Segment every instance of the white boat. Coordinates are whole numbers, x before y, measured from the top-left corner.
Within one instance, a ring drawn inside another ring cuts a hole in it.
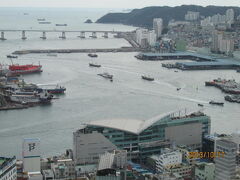
[[[53,96],[48,93],[46,91],[41,93],[29,95],[25,94],[26,95],[22,94],[14,94],[13,92],[13,94],[9,96],[10,100],[17,103],[36,104],[41,103],[50,103],[53,97]]]

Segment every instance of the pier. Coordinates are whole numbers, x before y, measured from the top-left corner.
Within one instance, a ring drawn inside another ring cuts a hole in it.
[[[75,36],[80,38],[82,38],[80,39],[86,38],[86,33],[90,33],[90,38],[96,38],[101,37],[108,38],[109,36],[109,34],[113,34],[115,36],[120,36],[125,33],[129,33],[130,32],[116,31],[106,31],[88,30],[30,30],[32,29],[24,30],[16,30],[6,29],[4,30],[0,30],[1,33],[0,40],[7,40],[7,38],[6,34],[10,32],[15,32],[20,34],[20,38],[23,40],[26,40],[27,38],[27,33],[39,33],[41,39],[46,40],[47,38],[47,34],[52,33],[60,34],[59,38],[64,39],[68,38],[67,37],[66,34],[73,33],[80,33],[80,36]],[[100,36],[98,34],[104,34]]]

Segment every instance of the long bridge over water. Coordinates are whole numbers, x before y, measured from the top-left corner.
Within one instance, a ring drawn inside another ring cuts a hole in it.
[[[66,33],[79,33],[79,36],[76,37],[82,38],[82,39],[86,37],[86,33],[91,33],[91,36],[88,37],[94,38],[98,38],[97,33],[102,34],[104,35],[101,37],[108,38],[108,34],[113,34],[117,36],[115,37],[121,37],[121,34],[125,33],[129,33],[131,32],[115,31],[111,31],[93,30],[31,30],[33,29],[24,30],[26,29],[18,30],[4,29],[6,30],[0,30],[1,33],[0,40],[7,40],[6,36],[5,38],[5,33],[10,32],[19,32],[22,40],[26,40],[27,38],[27,34],[28,32],[41,33],[41,34],[40,38],[45,40],[46,38],[47,40],[47,33],[60,33],[60,34],[59,38],[64,39],[66,39]]]

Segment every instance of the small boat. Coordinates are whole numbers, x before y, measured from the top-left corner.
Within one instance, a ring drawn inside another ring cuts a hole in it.
[[[177,91],[181,90],[181,88],[177,88]]]
[[[45,18],[38,18],[40,19],[36,19],[39,21],[45,21]]]
[[[225,104],[222,102],[217,102],[212,100],[209,102],[209,104],[222,106]]]
[[[199,103],[198,106],[203,107],[204,105]]]
[[[108,74],[110,73],[105,72],[104,73],[96,74],[103,77],[104,77],[104,78],[112,80],[113,79],[113,75]]]
[[[92,63],[89,63],[89,66],[92,67],[101,67],[101,65]]]
[[[40,21],[39,24],[51,24],[51,22]]]
[[[174,72],[178,72],[176,69]]]
[[[98,55],[96,54],[89,53],[88,56],[91,57],[98,57]]]
[[[154,78],[147,76],[143,76],[145,75],[141,76],[142,78],[142,79],[150,81],[154,81]]]
[[[240,73],[240,69],[237,69],[236,72]]]
[[[10,55],[5,56],[8,58],[18,58],[18,56]]]
[[[67,24],[54,24],[57,26],[67,26]]]

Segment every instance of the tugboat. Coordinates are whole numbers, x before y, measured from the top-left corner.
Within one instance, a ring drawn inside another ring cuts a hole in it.
[[[8,55],[5,57],[10,58],[18,58],[18,56]]]
[[[225,104],[221,102],[216,102],[212,100],[209,102],[209,104],[223,106]]]
[[[92,67],[101,67],[101,65],[92,63],[89,63],[89,66]]]
[[[96,74],[103,77],[104,77],[104,78],[112,80],[113,79],[113,75],[108,74],[110,73],[105,72],[104,73]]]
[[[154,78],[147,76],[143,76],[145,75],[141,76],[142,78],[142,79],[150,81],[154,81]]]
[[[88,56],[94,58],[99,56],[96,54],[89,53]]]

